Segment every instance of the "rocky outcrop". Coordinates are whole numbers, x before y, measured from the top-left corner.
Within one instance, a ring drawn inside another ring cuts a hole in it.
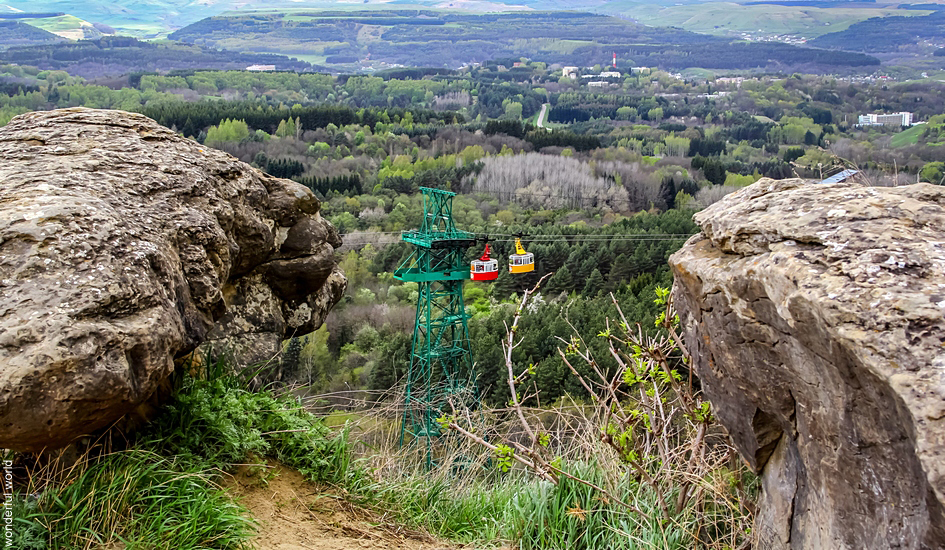
[[[273,357],[286,333],[303,334],[317,328],[344,291],[346,280],[334,262],[333,248],[341,244],[336,230],[318,215],[320,203],[308,189],[291,181],[270,177],[226,154],[181,137],[144,116],[117,111],[72,109],[19,115],[0,131],[0,448],[31,450],[64,445],[76,436],[107,426],[146,400],[174,369],[174,361],[210,339],[235,349],[243,360]]]
[[[762,180],[695,215],[702,231],[670,258],[675,277],[675,300],[695,366],[719,419],[728,429],[742,455],[762,477],[763,491],[754,531],[755,549],[945,548],[945,204],[945,188],[924,184],[895,188],[874,188],[848,184],[820,185],[797,180]]]

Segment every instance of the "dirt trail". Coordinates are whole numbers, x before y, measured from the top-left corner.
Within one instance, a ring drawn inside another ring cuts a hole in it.
[[[350,505],[340,498],[306,481],[297,471],[279,466],[264,475],[274,475],[266,484],[260,475],[242,466],[227,487],[239,497],[241,503],[259,523],[258,536],[254,542],[260,550],[338,550],[391,549],[422,550],[453,550],[459,547],[437,541],[425,533],[412,531],[392,523],[385,523],[382,518],[372,517]]]

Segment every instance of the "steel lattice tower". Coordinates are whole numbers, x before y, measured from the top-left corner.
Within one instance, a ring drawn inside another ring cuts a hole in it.
[[[469,278],[469,267],[464,258],[465,251],[476,242],[474,233],[457,230],[452,217],[452,200],[456,193],[421,187],[424,204],[423,222],[419,230],[403,232],[402,240],[415,246],[414,253],[393,273],[396,279],[418,283],[418,296],[411,359],[405,390],[405,405],[401,436],[401,446],[410,434],[412,441],[426,441],[428,465],[432,463],[432,440],[441,433],[436,419],[450,410],[450,400],[456,406],[476,406],[478,398],[463,297],[463,282]]]

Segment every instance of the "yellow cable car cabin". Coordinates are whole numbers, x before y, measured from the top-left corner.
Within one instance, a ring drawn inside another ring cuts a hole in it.
[[[498,261],[494,259],[490,259],[490,246],[486,244],[484,253],[479,259],[471,261],[470,268],[470,279],[479,281],[494,280],[498,278]]]
[[[513,274],[525,273],[534,271],[534,254],[526,252],[523,246],[522,246],[520,238],[515,238],[515,245],[516,253],[509,255],[509,272]]]

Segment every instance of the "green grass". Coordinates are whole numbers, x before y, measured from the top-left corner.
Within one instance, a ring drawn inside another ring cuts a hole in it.
[[[894,147],[900,147],[917,144],[919,138],[925,130],[925,125],[917,125],[919,126],[914,126],[895,135],[890,141],[890,145]]]
[[[716,541],[738,537],[726,532],[727,511],[720,508],[715,515],[718,525],[696,525],[687,510],[667,521],[661,517],[655,495],[631,476],[625,476],[611,491],[623,499],[642,507],[647,515],[641,515],[611,501],[589,486],[565,478],[556,486],[519,472],[474,475],[460,471],[447,474],[417,472],[399,480],[390,480],[361,487],[356,493],[360,495],[359,503],[368,508],[395,514],[399,520],[411,527],[422,528],[444,538],[479,548],[508,543],[521,550],[679,550],[697,547],[694,533],[718,537]],[[574,476],[608,487],[607,474],[597,465],[574,463],[568,468]]]
[[[96,457],[84,470],[63,487],[47,488],[36,501],[19,494],[15,547],[23,550],[52,547],[83,548],[120,543],[130,548],[243,548],[253,533],[251,521],[242,515],[242,510],[213,484],[214,476],[174,462],[149,451],[134,449]]]
[[[86,21],[77,17],[68,14],[62,16],[32,19],[22,19],[21,21],[52,33],[66,35],[71,39],[86,38],[96,38],[102,36],[101,32],[95,29]]]
[[[271,459],[299,470],[309,480],[341,487],[353,502],[385,518],[458,542],[485,549],[511,543],[524,550],[592,550],[681,549],[695,547],[695,532],[712,533],[712,526],[692,525],[695,517],[714,517],[703,509],[696,515],[687,509],[667,520],[661,518],[653,489],[630,475],[616,476],[601,463],[575,460],[561,462],[574,475],[608,489],[611,494],[644,510],[642,514],[628,510],[589,486],[563,478],[557,486],[518,470],[501,473],[478,446],[448,447],[453,454],[431,472],[423,468],[423,449],[398,447],[399,424],[389,414],[335,413],[326,422],[312,415],[292,397],[250,391],[239,377],[227,374],[223,363],[215,363],[199,374],[176,376],[173,395],[164,412],[122,451],[105,451],[107,446],[95,447],[73,467],[57,468],[38,459],[30,477],[35,484],[16,493],[16,548],[27,550],[51,548],[90,548],[112,545],[140,549],[189,548],[250,548],[255,529],[254,523],[219,485],[222,473],[237,465]],[[355,462],[348,427],[356,421],[366,437],[381,434],[383,441],[362,440],[365,457]],[[731,533],[731,510],[720,510],[717,540],[740,540],[741,533]],[[709,499],[698,505],[712,507],[721,501]],[[710,480],[703,480],[703,487],[717,486]],[[326,424],[343,428],[333,432]]]
[[[122,452],[107,452],[96,446],[74,466],[63,469],[37,459],[29,477],[35,485],[18,494],[17,548],[87,548],[121,541],[130,548],[246,548],[253,533],[252,525],[238,505],[217,485],[222,472],[232,470],[236,464],[272,459],[295,468],[313,482],[352,485],[361,474],[351,464],[345,429],[334,434],[290,397],[278,397],[269,392],[250,392],[238,377],[226,374],[219,362],[201,376],[179,375],[173,397],[163,413]]]

